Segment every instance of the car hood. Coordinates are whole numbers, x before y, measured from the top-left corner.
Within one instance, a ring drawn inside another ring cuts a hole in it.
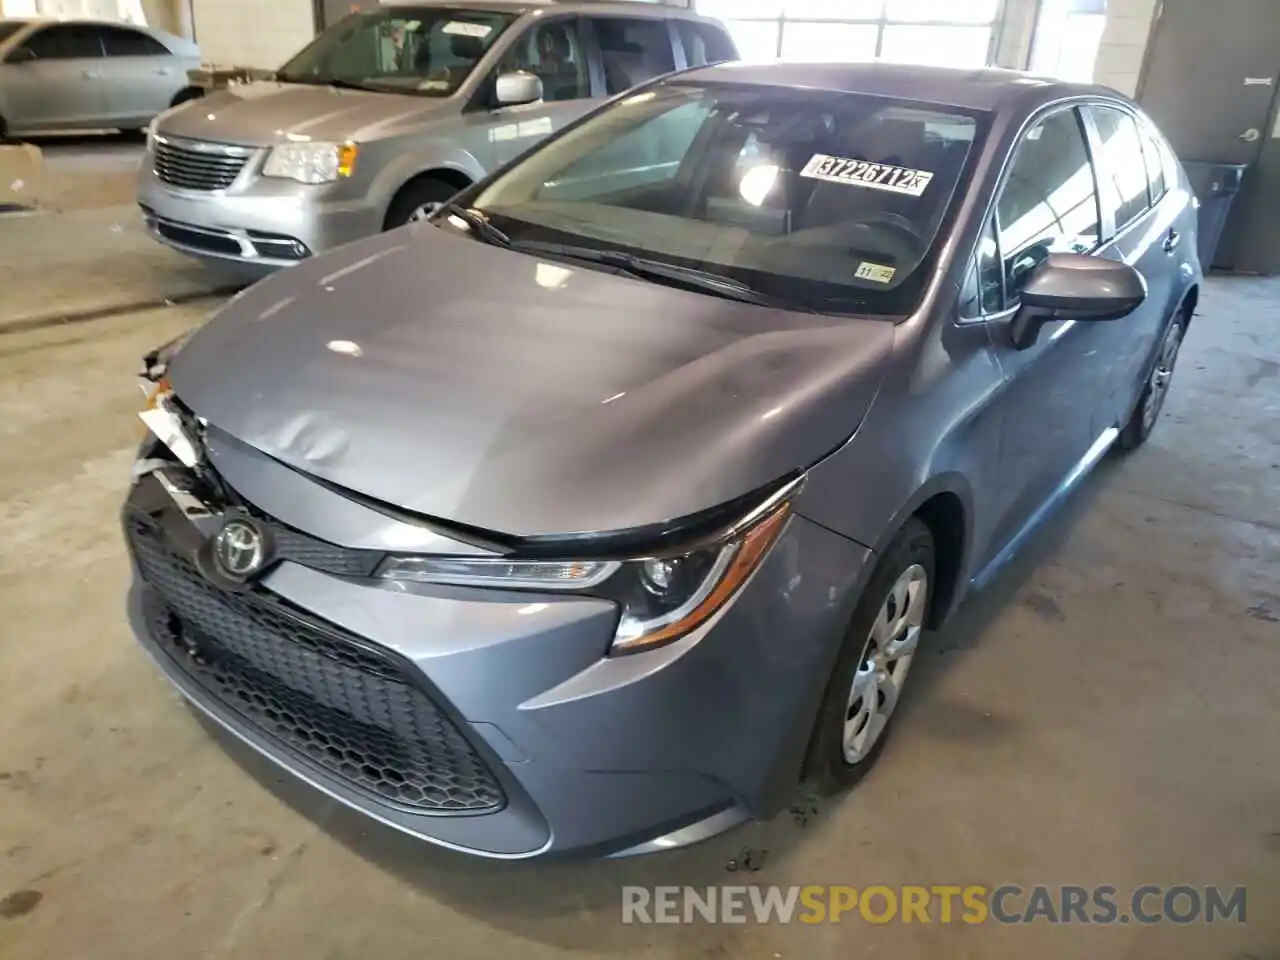
[[[276,275],[239,295],[185,344],[168,368],[173,389],[188,407],[214,427],[305,473],[405,510],[518,537],[616,531],[664,523],[731,501],[816,462],[851,436],[875,396],[894,337],[894,324],[766,309],[502,250],[423,223],[356,243]]]
[[[378,93],[329,87],[273,82],[259,82],[225,88],[166,114],[159,122],[159,130],[167,135],[250,146],[266,146],[303,137],[318,141],[368,140],[420,122],[440,113],[450,101],[411,95]]]

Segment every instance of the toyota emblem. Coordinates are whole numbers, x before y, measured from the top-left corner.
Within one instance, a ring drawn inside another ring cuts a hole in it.
[[[213,541],[213,556],[219,571],[228,578],[239,581],[244,581],[252,577],[264,567],[267,559],[267,540],[261,528],[248,518],[235,518],[226,522]]]

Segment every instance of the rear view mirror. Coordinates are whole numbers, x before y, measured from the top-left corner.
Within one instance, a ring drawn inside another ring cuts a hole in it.
[[[1070,253],[1053,253],[1030,273],[1019,294],[1022,308],[1013,322],[1012,329],[1015,345],[1022,349],[1034,343],[1041,327],[1049,321],[1067,319],[1092,322],[1118,320],[1132,313],[1147,297],[1147,285],[1141,274],[1126,263],[1095,256]]]
[[[7,58],[6,62],[10,64],[22,64],[35,61],[37,58],[33,50],[27,47],[20,47],[9,54]]]
[[[499,106],[511,106],[532,103],[542,100],[544,94],[542,81],[537,75],[523,71],[500,74],[496,79],[495,100]]]

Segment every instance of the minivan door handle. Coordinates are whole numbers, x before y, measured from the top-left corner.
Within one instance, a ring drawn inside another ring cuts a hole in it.
[[[1171,254],[1176,251],[1181,239],[1181,235],[1176,230],[1171,228],[1165,236],[1162,242],[1162,247],[1165,252]]]

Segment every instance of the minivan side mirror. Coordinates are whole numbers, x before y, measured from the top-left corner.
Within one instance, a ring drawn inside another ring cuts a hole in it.
[[[1041,326],[1051,321],[1067,319],[1091,322],[1118,320],[1130,314],[1143,303],[1147,295],[1147,283],[1138,271],[1123,262],[1090,255],[1071,253],[1052,253],[1030,273],[1019,294],[1021,308],[1010,327],[1015,346],[1022,350],[1035,343]]]
[[[499,75],[496,80],[495,91],[495,103],[500,106],[512,106],[537,102],[543,99],[544,93],[542,81],[539,77],[532,73],[524,71],[516,71]]]
[[[10,64],[22,64],[32,62],[37,59],[36,54],[29,47],[19,47],[10,53],[5,61]]]

